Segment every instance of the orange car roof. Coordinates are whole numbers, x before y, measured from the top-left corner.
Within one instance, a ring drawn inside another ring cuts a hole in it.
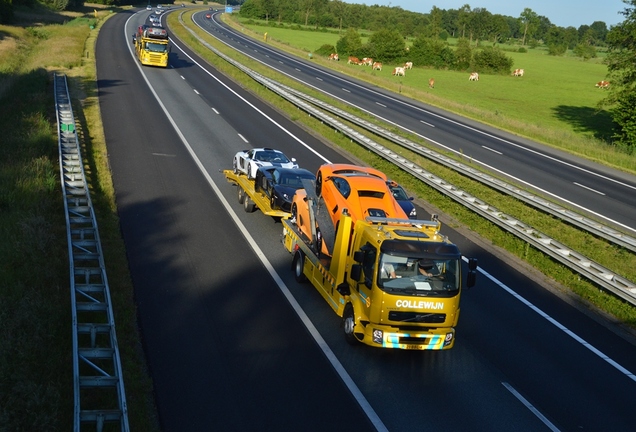
[[[343,175],[353,175],[357,174],[366,175],[371,175],[379,178],[387,182],[388,177],[382,172],[374,168],[361,166],[350,164],[325,164],[320,167],[319,170],[322,171],[324,177],[334,174]]]

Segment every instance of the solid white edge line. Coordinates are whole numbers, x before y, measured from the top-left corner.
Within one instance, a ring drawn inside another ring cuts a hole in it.
[[[613,367],[628,378],[636,382],[636,375],[620,365],[615,361],[600,351],[576,334],[563,325],[510,288],[483,269],[478,266],[478,271],[484,275],[487,278],[521,302],[542,317],[586,348]]]
[[[559,432],[560,430],[553,424],[535,407],[508,383],[502,381],[502,385],[520,401],[538,418],[553,432]]]
[[[210,175],[205,168],[171,116],[145,75],[131,51],[131,55],[137,64],[141,74],[172,126],[210,186],[217,195],[222,204],[252,249],[259,258],[290,304],[340,377],[360,406],[369,420],[374,426],[378,432],[388,432],[388,430],[335,355],[293,296],[247,229],[242,223]],[[125,22],[124,31],[127,25],[134,15]],[[245,103],[250,103],[241,98]]]

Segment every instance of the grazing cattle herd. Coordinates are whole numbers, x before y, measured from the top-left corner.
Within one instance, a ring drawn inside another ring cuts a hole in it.
[[[371,66],[373,71],[377,70],[381,72],[383,64],[371,58],[366,57],[361,60],[354,56],[349,56],[347,63],[362,66]],[[413,62],[408,61],[402,66],[395,67],[392,72],[392,76],[400,76],[404,77],[406,69],[413,69]],[[595,86],[602,89],[608,89],[610,85],[609,81],[603,80],[596,83]],[[512,76],[517,77],[523,77],[525,72],[523,68],[517,68],[512,72]],[[472,72],[469,76],[469,81],[479,81],[479,74],[476,72]],[[329,55],[328,60],[333,60],[338,61],[339,57],[337,53],[333,53]],[[429,88],[434,88],[435,80],[434,78],[429,78]]]

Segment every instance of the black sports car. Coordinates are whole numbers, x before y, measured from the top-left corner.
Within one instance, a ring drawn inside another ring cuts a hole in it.
[[[302,179],[315,180],[315,175],[306,169],[298,168],[289,168],[267,166],[258,168],[255,178],[255,191],[261,191],[269,198],[271,208],[290,212],[292,199],[297,189],[303,189]]]
[[[417,211],[413,203],[414,197],[409,197],[405,190],[400,185],[395,182],[390,180],[387,183],[394,197],[407,215],[408,215],[409,219],[417,219]]]

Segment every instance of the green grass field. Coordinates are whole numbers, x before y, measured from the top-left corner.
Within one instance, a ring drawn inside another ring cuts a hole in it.
[[[392,65],[385,65],[382,71],[372,71],[369,67],[349,65],[345,61],[329,62],[318,56],[313,56],[316,61],[388,89],[518,134],[629,172],[636,172],[636,158],[609,145],[612,129],[611,113],[597,108],[598,103],[608,92],[595,87],[596,83],[606,77],[607,69],[602,62],[603,53],[597,58],[586,61],[574,56],[549,56],[544,48],[527,49],[528,53],[518,53],[518,46],[502,45],[502,49],[514,60],[514,68],[524,68],[524,77],[480,74],[480,82],[470,82],[467,77],[470,73],[417,67],[407,71],[405,78],[391,76]],[[248,35],[262,39],[266,31],[269,42],[304,57],[324,44],[337,45],[338,33],[303,30],[261,25],[233,16],[227,20]],[[435,89],[428,89],[428,78],[435,78]]]

